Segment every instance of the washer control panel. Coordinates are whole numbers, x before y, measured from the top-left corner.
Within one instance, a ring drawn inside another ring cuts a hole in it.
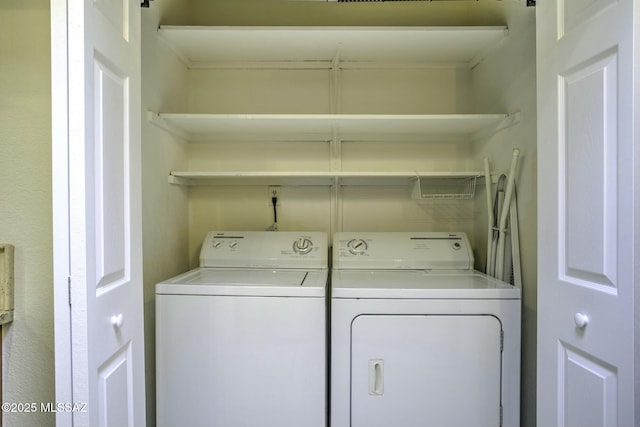
[[[473,269],[474,257],[466,234],[461,232],[339,232],[334,235],[333,244],[333,269],[444,269]]]
[[[307,237],[301,237],[293,243],[293,248],[294,252],[300,254],[304,255],[308,254],[312,251],[314,246],[312,240]]]
[[[356,255],[365,253],[368,247],[366,240],[361,238],[355,238],[350,240],[349,240],[346,245],[350,253]]]
[[[328,267],[328,239],[326,233],[320,232],[223,231],[209,231],[203,242],[200,254],[200,267],[271,268],[296,268],[315,269]]]

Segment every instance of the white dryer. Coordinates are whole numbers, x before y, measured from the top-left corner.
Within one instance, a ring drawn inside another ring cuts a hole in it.
[[[196,426],[219,427],[325,427],[327,407],[327,311],[328,245],[326,233],[315,232],[209,232],[203,244],[200,257],[200,267],[156,285],[156,383],[157,423],[159,427]]]
[[[334,235],[331,308],[331,427],[380,427],[397,426],[480,427],[519,426],[520,350],[520,289],[473,270],[473,254],[465,233],[418,233],[394,232],[350,233],[344,232]]]

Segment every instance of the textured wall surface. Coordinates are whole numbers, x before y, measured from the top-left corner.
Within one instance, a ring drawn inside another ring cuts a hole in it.
[[[51,182],[50,38],[49,3],[38,0],[2,0],[0,7],[0,241],[15,244],[15,321],[3,328],[2,338],[3,356],[3,402],[30,403],[54,402],[54,343],[53,320]],[[55,426],[54,414],[38,412],[34,413],[3,413],[3,426]]]

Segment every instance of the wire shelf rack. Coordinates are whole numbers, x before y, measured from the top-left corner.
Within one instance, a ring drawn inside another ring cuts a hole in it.
[[[471,177],[448,177],[444,178],[424,177],[417,178],[413,186],[412,197],[417,200],[454,200],[473,199],[475,192],[477,177],[473,176]]]

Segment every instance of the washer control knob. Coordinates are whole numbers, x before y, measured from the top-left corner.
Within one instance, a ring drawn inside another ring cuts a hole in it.
[[[238,241],[234,241],[236,240],[229,242],[229,246],[231,249],[235,249],[238,245]]]
[[[352,239],[347,243],[347,247],[350,252],[355,255],[362,254],[366,251],[368,247],[366,241],[362,239]]]
[[[222,242],[222,240],[214,240],[212,245],[214,249],[215,248],[219,248],[221,246]]]
[[[313,248],[313,244],[311,240],[307,238],[303,237],[301,237],[293,243],[293,249],[295,253],[301,254],[305,254],[309,253],[312,249]]]

